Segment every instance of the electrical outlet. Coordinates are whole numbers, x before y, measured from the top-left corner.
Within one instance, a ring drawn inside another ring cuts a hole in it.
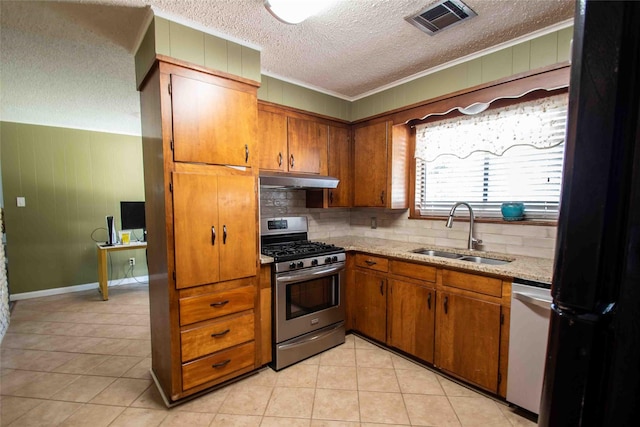
[[[377,217],[371,217],[371,229],[376,229],[377,227]]]
[[[131,266],[135,266],[135,258],[131,257],[133,258],[129,258],[129,265]]]

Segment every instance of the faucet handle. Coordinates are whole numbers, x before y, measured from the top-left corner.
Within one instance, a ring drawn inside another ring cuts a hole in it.
[[[476,246],[480,246],[484,243],[483,242],[481,239],[477,239],[472,237],[472,242],[474,249]]]

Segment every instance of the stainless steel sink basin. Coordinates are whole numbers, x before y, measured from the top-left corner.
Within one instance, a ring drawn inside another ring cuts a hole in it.
[[[487,258],[476,256],[461,256],[460,260],[478,263],[484,264],[495,265],[501,265],[510,263],[510,261],[494,259],[492,258]]]
[[[450,252],[441,251],[425,249],[417,249],[412,251],[412,252],[424,255],[447,258],[455,259],[459,259],[464,256],[463,255]]]
[[[414,253],[431,256],[438,257],[453,259],[470,262],[492,265],[501,265],[510,263],[511,261],[502,260],[477,256],[473,256],[443,251],[422,248],[411,251]]]

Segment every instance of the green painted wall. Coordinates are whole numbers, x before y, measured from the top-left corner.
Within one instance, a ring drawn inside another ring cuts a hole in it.
[[[0,144],[2,179],[5,207],[9,287],[12,294],[97,282],[97,260],[96,247],[91,235],[100,242],[107,239],[105,216],[113,215],[120,230],[120,200],[144,200],[144,188],[142,162],[142,146],[140,137],[89,131],[5,122],[0,122]],[[129,257],[137,257],[133,276],[147,275],[145,250],[111,253],[110,280],[125,277]],[[26,197],[26,207],[18,208],[15,201],[18,196]]]
[[[440,96],[460,90],[538,68],[570,60],[570,42],[572,38],[573,26],[534,39],[437,72],[358,100],[352,103],[350,120],[354,121]]]
[[[332,96],[286,82],[275,78],[263,75],[261,86],[258,91],[258,99],[295,108],[345,120],[350,120],[351,114],[351,102]]]
[[[215,70],[221,71],[260,82],[261,77],[260,68],[260,52],[256,50],[159,17],[155,15],[135,56],[136,76],[136,82],[140,83],[153,63],[155,55],[159,54],[186,61]]]

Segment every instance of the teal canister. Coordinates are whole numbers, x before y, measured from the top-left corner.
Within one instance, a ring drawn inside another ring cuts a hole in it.
[[[524,219],[524,204],[521,202],[506,202],[501,205],[501,212],[504,220],[509,221],[516,221]]]

